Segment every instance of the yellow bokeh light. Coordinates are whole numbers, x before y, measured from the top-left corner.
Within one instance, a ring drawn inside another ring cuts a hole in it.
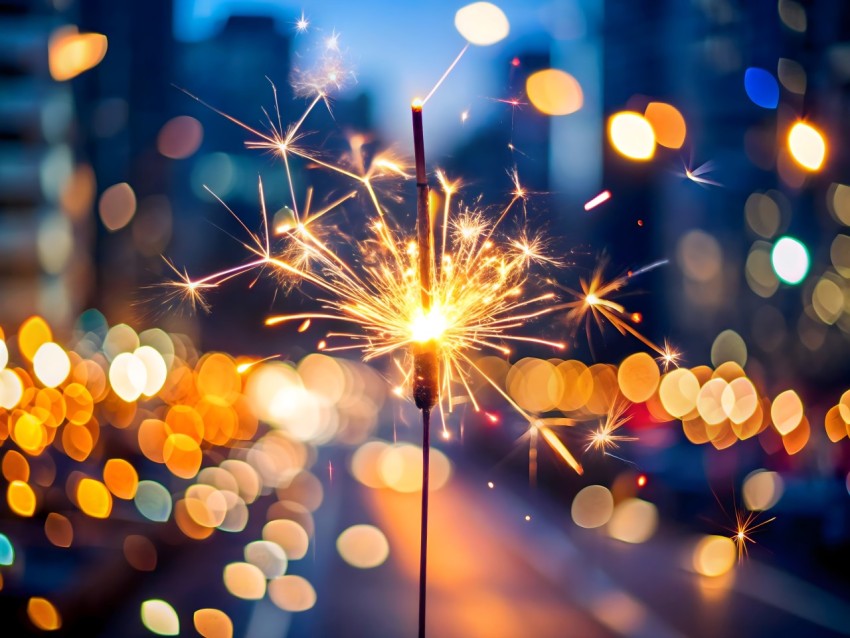
[[[526,94],[533,105],[544,114],[558,116],[570,114],[579,110],[583,103],[583,95],[581,87],[578,82],[572,75],[557,69],[545,69],[531,74],[526,81]]]
[[[60,629],[62,624],[61,617],[55,606],[49,601],[42,597],[31,597],[27,604],[27,615],[34,626],[43,631],[54,631]]]
[[[422,452],[419,447],[408,444],[391,445],[383,452],[380,458],[380,467],[379,471],[384,484],[388,487],[399,492],[408,493],[420,491],[422,482]],[[429,489],[433,491],[441,488],[449,479],[451,472],[451,466],[447,457],[437,449],[432,448],[430,454],[430,466]]]
[[[36,376],[46,387],[55,388],[65,381],[70,373],[71,369],[71,363],[68,354],[57,344],[52,342],[42,343],[36,352],[33,358],[33,368]]]
[[[600,485],[591,485],[584,488],[576,494],[571,507],[571,515],[575,524],[584,528],[598,528],[608,523],[614,511],[614,497],[609,489]]]
[[[502,10],[494,4],[487,2],[477,2],[464,6],[455,13],[455,26],[461,35],[471,44],[481,46],[486,46],[494,44],[505,38],[509,34],[510,26],[507,18]]]
[[[656,143],[655,133],[649,121],[639,113],[626,111],[618,113],[610,117],[608,123],[608,137],[615,150],[626,158],[642,161],[649,160],[654,156]]]
[[[263,598],[266,592],[266,580],[262,571],[254,565],[243,562],[229,563],[224,569],[223,578],[225,586],[233,596],[247,600],[258,600]]]
[[[13,370],[5,369],[0,370],[0,408],[10,410],[17,406],[22,397],[24,389],[21,379]]]
[[[144,391],[147,385],[147,371],[143,362],[132,353],[122,352],[115,357],[109,369],[109,380],[113,390],[122,400],[129,403],[137,400]]]
[[[846,423],[850,424],[850,389],[842,394],[838,404],[838,409],[841,417]]]
[[[710,535],[701,539],[694,550],[693,557],[693,566],[696,572],[706,577],[716,577],[727,573],[734,567],[737,553],[735,544],[729,537]]]
[[[721,398],[721,405],[725,413],[733,423],[742,424],[755,414],[759,401],[757,392],[751,381],[744,376],[731,380],[723,391]]]
[[[20,327],[18,335],[18,342],[21,355],[29,361],[32,361],[38,349],[44,344],[52,340],[52,332],[46,321],[41,316],[32,316],[25,321]]]
[[[138,487],[138,475],[134,467],[127,460],[114,458],[107,461],[104,467],[103,474],[104,482],[109,491],[118,498],[126,500],[130,500],[134,498]]]
[[[11,433],[12,438],[22,450],[32,455],[39,455],[47,441],[47,434],[41,420],[33,414],[29,413],[23,413],[17,419],[12,422]]]
[[[842,418],[839,404],[830,408],[825,416],[824,421],[826,433],[831,442],[835,443],[841,440],[848,435],[848,429],[850,425]]]
[[[133,356],[141,362],[146,372],[146,378],[142,393],[145,397],[151,397],[158,393],[165,383],[167,376],[167,366],[162,356],[157,350],[150,346],[142,346],[133,351]]]
[[[557,369],[563,383],[563,391],[556,407],[560,410],[568,412],[578,410],[585,406],[593,393],[594,387],[593,375],[584,363],[576,360],[569,360],[558,364]]]
[[[219,353],[214,353],[202,359],[198,366],[197,387],[201,395],[221,404],[231,405],[236,399],[242,388],[242,382],[233,360],[226,355]]]
[[[759,469],[751,473],[745,478],[742,489],[744,504],[749,511],[762,511],[770,509],[780,500],[784,492],[784,483],[779,473]]]
[[[777,431],[784,436],[792,432],[800,423],[803,418],[804,411],[802,401],[796,392],[792,390],[787,390],[778,395],[773,401],[770,412],[773,423]]]
[[[611,537],[624,542],[635,544],[643,543],[653,535],[658,523],[658,513],[656,508],[652,503],[636,498],[631,498],[620,502],[615,507],[607,528],[608,533]]]
[[[645,117],[652,127],[657,143],[662,146],[673,149],[680,149],[685,142],[687,128],[684,117],[674,106],[661,102],[650,102],[645,111]]]
[[[91,419],[94,408],[94,402],[90,393],[84,385],[75,382],[67,385],[63,391],[63,396],[66,408],[66,417],[69,422],[74,424],[81,425],[86,423]]]
[[[309,545],[309,536],[302,526],[298,522],[288,519],[270,520],[263,528],[262,535],[264,540],[270,541],[279,545],[284,551],[290,560],[298,560],[302,558],[306,555]]]
[[[175,636],[180,635],[180,627],[179,618],[173,607],[168,603],[162,600],[156,599],[151,599],[143,602],[141,606],[141,616],[142,622],[147,629],[156,635]]]
[[[351,461],[351,471],[355,478],[362,484],[372,488],[379,488],[384,487],[384,483],[381,477],[379,459],[388,446],[387,442],[381,441],[368,441],[359,447],[352,456]]]
[[[76,26],[66,26],[55,30],[50,36],[48,48],[48,60],[51,77],[57,81],[63,81],[71,79],[83,72],[92,68],[98,64],[106,54],[108,43],[106,36],[98,33],[79,33]]]
[[[795,161],[803,168],[810,171],[816,171],[821,168],[826,156],[827,148],[825,139],[819,131],[809,124],[804,122],[797,122],[790,129],[788,135],[788,148]]]
[[[337,550],[345,562],[354,567],[364,569],[377,567],[386,561],[390,551],[389,544],[386,537],[380,529],[371,525],[362,524],[349,527],[340,534],[336,542]]]
[[[635,353],[626,358],[620,365],[618,371],[618,384],[623,396],[635,403],[645,402],[655,393],[660,381],[660,370],[654,359],[646,353]]]
[[[699,414],[706,424],[711,425],[717,425],[723,422],[727,417],[722,404],[722,397],[724,392],[728,386],[727,382],[721,378],[714,378],[705,383],[700,390],[698,394],[696,405]]]
[[[209,608],[204,608],[196,611],[193,616],[194,627],[199,634],[204,638],[232,638],[234,630],[232,621],[225,613],[217,609]]]
[[[28,483],[19,480],[15,480],[10,482],[7,488],[7,502],[11,510],[16,514],[26,517],[30,517],[34,514],[36,507],[36,497],[32,488]]]
[[[102,519],[106,518],[110,515],[112,508],[112,497],[109,491],[105,485],[99,481],[89,478],[84,478],[77,484],[76,497],[77,503],[81,511],[89,516]]]
[[[684,368],[680,368],[670,372],[662,378],[659,389],[659,397],[664,408],[672,417],[681,418],[694,410],[700,389],[699,381],[693,372]]]
[[[273,580],[269,583],[269,597],[276,606],[285,611],[299,612],[311,609],[316,604],[316,592],[310,583],[301,576],[287,575]]]
[[[168,436],[163,446],[163,459],[169,470],[176,476],[187,479],[191,479],[198,473],[202,460],[202,452],[197,441],[185,434],[177,433]]]

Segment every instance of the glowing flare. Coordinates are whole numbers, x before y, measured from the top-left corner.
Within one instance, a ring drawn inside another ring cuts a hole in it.
[[[503,11],[494,4],[487,2],[476,2],[465,6],[458,10],[455,15],[455,26],[462,36],[471,44],[481,46],[488,46],[496,43],[508,36],[510,29],[510,25]]]
[[[806,122],[797,122],[790,129],[788,135],[788,147],[794,160],[802,167],[809,171],[816,171],[821,168],[825,159],[827,150],[826,142],[821,132]]]
[[[39,629],[43,631],[54,631],[60,629],[62,624],[61,616],[54,605],[46,599],[41,597],[33,597],[28,600],[27,607],[27,614],[31,622]]]
[[[581,108],[583,101],[583,95],[580,85],[574,77],[563,71],[556,69],[546,69],[533,73],[526,81],[526,92],[531,103],[545,115],[561,116],[576,112]]]
[[[620,112],[610,117],[608,123],[608,137],[615,150],[625,157],[631,159],[641,161],[652,159],[655,153],[656,139],[652,126],[646,118],[639,113],[631,112]]]
[[[168,636],[176,636],[180,634],[180,624],[178,615],[172,606],[164,600],[156,599],[150,599],[143,602],[141,606],[141,616],[142,622],[146,628],[154,634]]]
[[[610,191],[606,190],[600,193],[584,204],[584,210],[589,211],[610,199],[611,195]]]
[[[106,36],[98,33],[79,33],[76,26],[66,26],[55,30],[50,37],[48,45],[48,59],[50,73],[54,80],[61,81],[72,79],[81,73],[94,67],[103,59],[107,51],[108,43]]]

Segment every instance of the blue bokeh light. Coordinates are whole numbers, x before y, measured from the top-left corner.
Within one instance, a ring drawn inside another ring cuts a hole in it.
[[[763,69],[755,67],[751,67],[746,70],[744,78],[744,84],[747,95],[753,103],[763,108],[770,109],[775,109],[779,101],[779,86],[777,81],[771,73]]]

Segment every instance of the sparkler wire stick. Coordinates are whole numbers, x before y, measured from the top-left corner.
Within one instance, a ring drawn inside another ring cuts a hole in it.
[[[423,440],[420,554],[419,603],[418,632],[419,638],[425,638],[427,571],[427,557],[430,433],[430,413],[437,401],[438,377],[437,344],[433,338],[423,343],[414,344],[413,350],[414,364],[413,394],[416,407],[422,411]],[[432,282],[435,256],[433,243],[433,232],[429,212],[429,190],[425,165],[422,108],[422,101],[417,99],[412,102],[412,116],[417,193],[417,234],[420,301],[424,317],[428,317],[431,307]]]

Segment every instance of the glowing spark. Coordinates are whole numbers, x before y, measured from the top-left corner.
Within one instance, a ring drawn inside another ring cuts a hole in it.
[[[494,487],[494,483],[492,481],[488,481],[487,486],[488,484],[488,488],[493,489]]]
[[[434,94],[459,62],[469,47],[469,43],[467,43],[458,55],[446,70],[421,103],[423,107]]]
[[[303,11],[300,17],[295,24],[295,28],[298,33],[305,33],[307,30],[310,24]]]
[[[748,512],[746,516],[741,511],[736,509],[735,512],[736,526],[731,537],[735,544],[737,549],[738,563],[742,562],[748,555],[747,543],[756,543],[751,536],[755,531],[776,520],[776,516],[757,523],[759,512]]]
[[[678,367],[678,364],[681,357],[681,353],[671,346],[669,342],[665,339],[664,345],[660,355],[656,360],[663,366],[665,373],[672,367]]]
[[[647,478],[645,474],[640,474],[637,479],[637,483],[638,487],[642,488],[646,486],[647,482]]]
[[[611,405],[604,421],[600,423],[599,427],[588,435],[588,442],[584,451],[592,449],[599,451],[606,455],[609,450],[618,448],[621,442],[636,441],[637,437],[615,434],[616,431],[631,420],[631,415],[625,413],[629,405],[625,400],[615,400]]]
[[[243,374],[245,373],[255,366],[263,362],[277,358],[281,355],[276,354],[257,360],[244,362],[236,366],[237,374]]]
[[[629,275],[606,281],[602,278],[606,261],[601,261],[589,279],[580,279],[580,291],[560,286],[561,289],[573,296],[574,300],[558,306],[559,309],[568,309],[567,320],[577,327],[583,323],[589,340],[591,336],[591,324],[595,323],[598,329],[602,330],[606,322],[611,325],[622,335],[628,333],[659,354],[664,356],[664,351],[632,326],[629,320],[630,315],[622,305],[610,298],[623,289],[630,278],[666,262],[658,262]]]
[[[687,179],[702,186],[722,186],[722,184],[704,176],[712,172],[713,168],[713,161],[709,161],[691,170],[687,165],[683,165],[683,176]]]
[[[584,204],[584,210],[589,211],[594,208],[611,199],[611,194],[609,190],[605,190],[600,193]]]
[[[469,110],[467,109],[462,112],[460,117],[462,125],[463,124],[465,124],[469,117]]]
[[[340,35],[334,30],[331,35],[325,40],[325,46],[327,50],[332,51],[339,51],[339,41]]]

